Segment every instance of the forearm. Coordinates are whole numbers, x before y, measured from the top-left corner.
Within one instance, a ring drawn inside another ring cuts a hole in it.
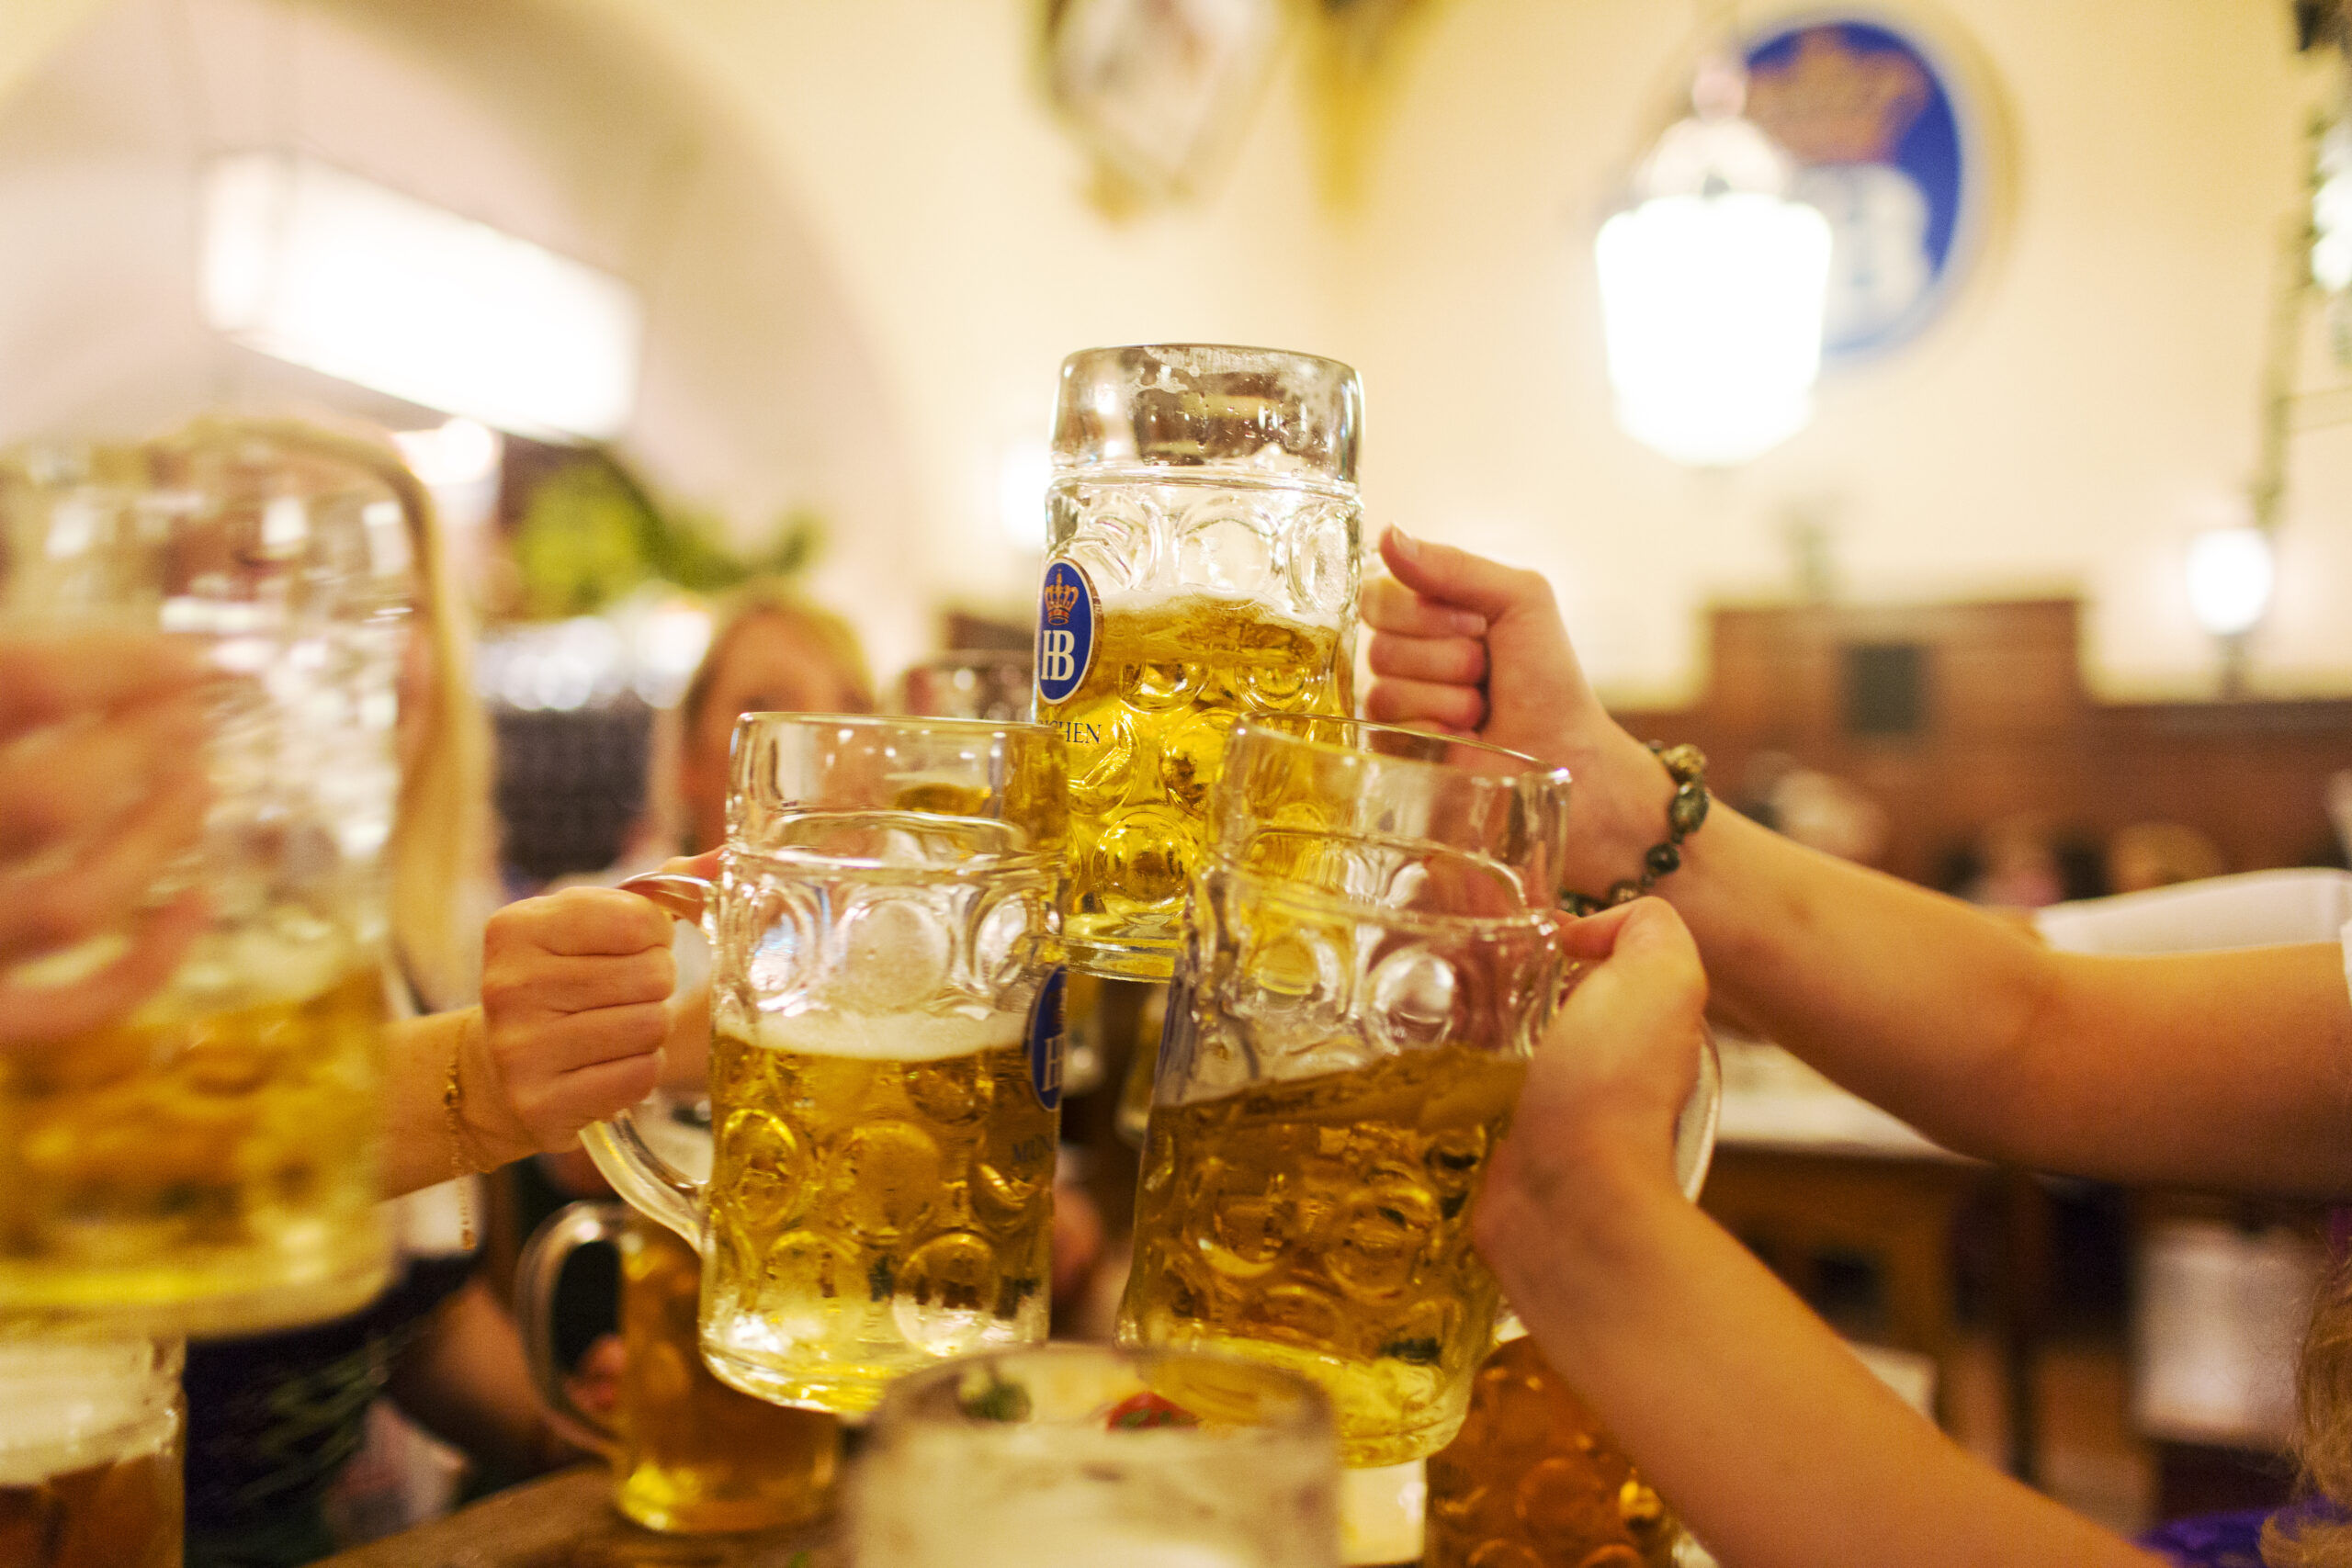
[[[400,1196],[462,1175],[489,1170],[534,1152],[532,1145],[483,1113],[482,1097],[494,1093],[496,1079],[487,1061],[481,1009],[469,1008],[397,1021],[388,1028],[384,1092],[387,1136],[384,1191],[387,1196]],[[453,1119],[449,1090],[453,1071],[460,1089]]]
[[[1746,1568],[1958,1568],[1964,1564],[2064,1562],[2088,1568],[2152,1568],[2154,1560],[1968,1456],[1889,1392],[1796,1300],[1733,1240],[1659,1179],[1617,1185],[1564,1215],[1560,1206],[1527,1211],[1487,1233],[1508,1293],[1550,1361],[1601,1415],[1623,1449],[1718,1557]]]
[[[404,1411],[445,1440],[458,1446],[503,1478],[515,1480],[586,1456],[555,1430],[537,1395],[514,1325],[477,1276],[438,1309],[432,1323],[395,1364],[389,1388]]]
[[[1804,847],[1721,807],[1685,844],[1683,868],[1657,884],[1698,940],[1713,993],[1731,1014],[1951,1147],[1991,1159],[2116,1180],[2317,1194],[2352,1190],[2352,1145],[2340,1132],[2352,1119],[2352,1004],[2334,945],[2137,959],[2053,953],[2018,922]],[[1663,818],[1664,772],[1620,762],[1622,821]]]

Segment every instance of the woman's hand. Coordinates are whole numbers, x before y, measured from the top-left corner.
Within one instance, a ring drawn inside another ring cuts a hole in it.
[[[1362,614],[1372,633],[1367,654],[1374,679],[1364,701],[1367,716],[1385,722],[1429,727],[1483,739],[1571,770],[1577,832],[1568,885],[1596,893],[1639,868],[1642,852],[1664,835],[1664,809],[1675,787],[1657,760],[1610,718],[1579,667],[1546,579],[1443,545],[1419,541],[1392,526],[1379,544],[1390,574],[1366,584]]]
[[[65,1041],[118,1021],[164,983],[203,922],[203,902],[193,889],[153,911],[141,909],[157,876],[200,835],[209,792],[199,753],[206,728],[201,686],[209,678],[198,649],[167,637],[114,633],[63,633],[0,638],[0,1046]]]
[[[1628,1188],[1674,1188],[1674,1129],[1698,1075],[1708,987],[1695,945],[1679,917],[1662,899],[1643,898],[1572,923],[1562,939],[1569,957],[1592,964],[1556,1015],[1530,1066],[1510,1133],[1494,1155],[1473,1224],[1481,1248],[1514,1300],[1543,1286],[1523,1265],[1547,1253],[1556,1234],[1580,1224],[1592,1203],[1613,1204]]]
[[[510,1158],[571,1147],[582,1127],[636,1103],[656,1087],[675,976],[670,915],[643,897],[608,888],[577,887],[507,906],[492,917],[486,931],[481,1036],[466,1084],[466,1112],[487,1154]]]

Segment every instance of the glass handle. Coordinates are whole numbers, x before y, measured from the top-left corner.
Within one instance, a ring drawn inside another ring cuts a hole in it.
[[[533,1235],[519,1256],[515,1278],[515,1315],[530,1374],[540,1398],[566,1437],[599,1451],[609,1451],[617,1438],[609,1422],[582,1408],[572,1397],[557,1359],[552,1325],[555,1292],[564,1263],[579,1247],[595,1242],[616,1242],[626,1223],[626,1208],[610,1201],[587,1201],[571,1203],[549,1218]]]
[[[1701,1059],[1698,1078],[1676,1122],[1674,1145],[1677,1180],[1686,1197],[1695,1201],[1705,1181],[1715,1143],[1723,1096],[1723,1076],[1718,1050],[1712,1031],[1702,1023]]]
[[[642,897],[673,915],[704,929],[707,935],[706,914],[710,907],[714,885],[706,879],[684,874],[653,873],[630,877],[618,885],[619,890]]]
[[[595,1166],[620,1196],[643,1213],[677,1234],[699,1253],[703,1249],[702,1186],[657,1155],[639,1133],[632,1111],[624,1110],[607,1122],[593,1123],[582,1130],[582,1141]],[[647,874],[621,882],[619,889],[642,897],[678,918],[694,922],[709,935],[707,917],[713,907],[714,886],[704,878],[674,874]]]
[[[620,1197],[644,1214],[677,1234],[700,1254],[704,1247],[706,1229],[702,1213],[703,1186],[665,1161],[647,1144],[636,1125],[633,1111],[624,1110],[606,1122],[592,1123],[582,1130],[582,1141],[592,1160]]]

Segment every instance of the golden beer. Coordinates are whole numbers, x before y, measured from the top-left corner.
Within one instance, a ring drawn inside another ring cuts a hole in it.
[[[1119,1316],[1121,1342],[1213,1348],[1283,1366],[1314,1378],[1332,1398],[1343,1463],[1355,1468],[1401,1463],[1441,1449],[1462,1422],[1471,1368],[1490,1341],[1498,1288],[1473,1247],[1468,1223],[1490,1152],[1505,1131],[1527,1066],[1524,1058],[1447,1043],[1389,1055],[1349,1070],[1259,1083],[1235,1093],[1152,1109],[1137,1197],[1135,1265]]]
[[[1532,1339],[1521,1337],[1498,1347],[1476,1373],[1466,1418],[1453,1441],[1429,1461],[1424,1568],[1669,1568],[1682,1533],[1679,1522],[1574,1392],[1545,1362]]]
[[[620,1325],[627,1350],[613,1459],[620,1511],[652,1529],[675,1532],[736,1531],[800,1523],[827,1510],[838,1445],[837,1423],[830,1414],[768,1404],[722,1384],[704,1367],[698,1348],[696,1322],[702,1264],[694,1250],[662,1226],[633,1214],[621,1234]]]
[[[324,984],[193,1017],[173,992],[123,1023],[62,1044],[0,1054],[0,1306],[14,1311],[96,1310],[166,1322],[177,1332],[243,1331],[308,1321],[358,1308],[382,1286],[389,1263],[388,1240],[378,1217],[379,1033],[386,1015],[382,976],[371,962]]]
[[[1219,773],[1227,738],[1238,718],[1261,711],[1345,715],[1352,703],[1351,649],[1341,625],[1312,626],[1282,618],[1261,604],[1227,597],[1196,595],[1110,598],[1101,606],[1099,641],[1084,681],[1066,701],[1038,703],[1037,718],[1061,731],[1069,757],[1071,862],[1076,887],[1063,927],[1075,962],[1143,978],[1167,978],[1180,934],[1186,878],[1203,858],[1208,795]],[[1156,962],[1133,956],[1137,943],[1166,950]]]
[[[949,1355],[1043,1340],[1048,1307],[1051,1196],[1058,1120],[1034,1089],[1023,1015],[823,1012],[763,1020],[756,1040],[720,1025],[712,1043],[711,1079],[716,1148],[709,1189],[704,1353],[721,1379],[766,1399],[854,1413],[871,1408],[890,1379]]]

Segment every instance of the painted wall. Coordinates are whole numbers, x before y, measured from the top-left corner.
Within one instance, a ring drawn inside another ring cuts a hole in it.
[[[1020,606],[1034,566],[999,525],[997,486],[1006,450],[1042,436],[1059,355],[1089,343],[1190,338],[1268,342],[1349,357],[1368,384],[1367,499],[1371,513],[1541,566],[1557,582],[1593,672],[1620,698],[1670,701],[1699,676],[1698,604],[1790,591],[1789,520],[1819,520],[1852,594],[1919,598],[2078,588],[2091,597],[2089,674],[2112,694],[2196,694],[2211,683],[2211,649],[2189,618],[2179,570],[2187,536],[2242,486],[2255,460],[2256,388],[2278,227],[2298,198],[2303,120],[2321,74],[2291,56],[2283,6],[2262,0],[2165,0],[2052,6],[2040,0],[1948,0],[1927,17],[1984,66],[2013,147],[2007,213],[1956,308],[1907,351],[1826,385],[1816,423],[1782,449],[1728,477],[1684,474],[1614,430],[1603,378],[1589,243],[1610,191],[1672,103],[1690,52],[1690,8],[1641,0],[1439,0],[1401,42],[1362,160],[1360,201],[1337,212],[1321,197],[1299,51],[1248,127],[1232,175],[1204,202],[1114,223],[1085,199],[1085,165],[1034,90],[1035,0],[506,0],[541,30],[574,18],[607,71],[641,70],[676,121],[729,141],[741,169],[680,208],[699,245],[761,230],[770,272],[673,287],[665,309],[701,324],[818,298],[798,346],[679,349],[656,376],[677,409],[646,455],[685,489],[783,500],[812,489],[847,518],[824,581],[873,623],[883,664],[915,654],[935,605]],[[2256,684],[2275,691],[2352,691],[2352,448],[2323,433],[2297,445],[2278,611],[2256,646]],[[562,109],[563,71],[532,90],[527,28],[484,26],[481,39],[527,44],[504,68],[485,68],[459,24],[487,8],[426,0],[446,27],[414,28],[402,47],[459,94],[492,95],[579,207],[581,180],[631,142]],[[89,0],[15,0],[0,44],[0,88],[21,79],[99,7]],[[315,0],[331,13],[383,13],[381,0]],[[777,361],[797,353],[820,367],[795,380]]]

